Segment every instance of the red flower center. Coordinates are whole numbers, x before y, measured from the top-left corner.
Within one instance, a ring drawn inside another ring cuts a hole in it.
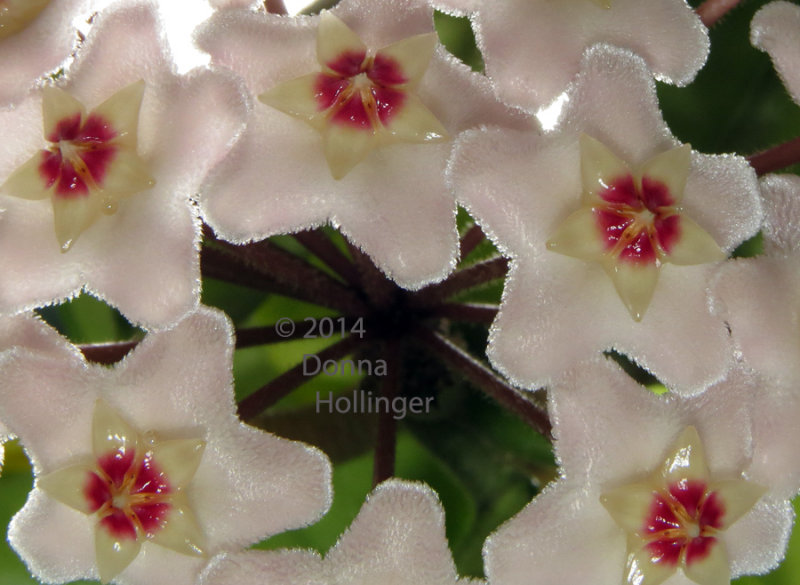
[[[674,200],[666,185],[659,181],[644,176],[639,187],[631,175],[625,175],[610,182],[608,187],[598,194],[604,203],[595,206],[593,211],[604,238],[605,249],[619,259],[635,263],[656,263],[662,257],[669,254],[681,236],[680,216],[674,205]]]
[[[166,475],[161,471],[149,451],[139,458],[133,450],[120,449],[108,453],[98,458],[96,470],[88,472],[83,491],[91,512],[97,512],[100,524],[114,537],[129,539],[150,536],[160,529],[171,506],[169,499],[172,491]]]
[[[319,111],[329,111],[328,116],[331,121],[354,128],[372,131],[387,125],[392,118],[401,108],[405,99],[405,90],[400,87],[409,81],[405,76],[399,63],[388,57],[380,54],[369,58],[365,52],[347,52],[325,65],[334,73],[319,73],[315,85],[315,98]]]
[[[723,527],[725,506],[717,492],[709,492],[706,482],[687,480],[682,480],[669,486],[667,493],[655,493],[643,526],[642,535],[647,542],[646,547],[653,563],[665,563],[674,567],[683,559],[686,565],[706,558],[717,541],[715,534]]]
[[[39,168],[39,172],[48,189],[55,183],[55,195],[65,197],[87,196],[90,188],[96,189],[102,186],[103,179],[117,151],[117,147],[109,142],[118,135],[109,122],[96,114],[90,114],[84,121],[79,113],[59,120],[55,130],[46,138],[51,144],[49,148],[41,152],[42,158]]]

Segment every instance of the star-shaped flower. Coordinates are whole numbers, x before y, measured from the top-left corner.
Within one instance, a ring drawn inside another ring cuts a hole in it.
[[[222,158],[241,129],[245,108],[237,83],[226,73],[199,69],[180,77],[174,72],[152,4],[131,1],[99,14],[77,57],[61,79],[0,116],[9,138],[0,148],[0,204],[4,209],[0,222],[0,312],[17,312],[64,300],[84,289],[116,306],[129,320],[149,328],[171,325],[199,302],[199,263],[197,245],[201,234],[196,209],[190,200],[208,170]]]
[[[723,377],[732,360],[729,336],[722,319],[709,311],[707,296],[708,279],[715,264],[688,265],[719,259],[758,231],[762,213],[755,174],[745,160],[734,156],[712,156],[695,153],[675,140],[661,117],[652,80],[644,62],[628,52],[610,47],[597,47],[587,53],[583,70],[569,96],[561,127],[547,134],[493,128],[469,132],[457,141],[449,176],[459,198],[512,263],[499,314],[492,327],[488,352],[494,364],[520,386],[534,388],[546,385],[560,374],[596,352],[613,349],[628,355],[675,391],[692,395]]]
[[[56,235],[63,252],[68,251],[77,237],[94,223],[102,213],[111,214],[117,212],[119,199],[152,187],[155,182],[150,175],[147,166],[137,154],[137,131],[139,112],[145,87],[144,81],[140,81],[123,88],[87,115],[83,105],[63,90],[55,87],[44,87],[42,101],[44,132],[48,147],[36,154],[9,177],[0,189],[8,194],[26,199],[42,199],[49,196],[52,200]]]
[[[441,139],[482,123],[504,124],[515,118],[493,96],[487,79],[470,71],[435,43],[432,9],[426,0],[345,0],[321,16],[288,18],[245,10],[219,11],[198,34],[199,45],[212,54],[212,62],[232,69],[243,77],[251,93],[272,105],[254,103],[245,134],[203,188],[200,198],[202,216],[224,240],[242,243],[332,222],[356,245],[362,248],[386,274],[405,287],[416,288],[445,277],[453,268],[457,255],[454,200],[443,179],[451,144]]]
[[[70,56],[79,38],[74,22],[80,18],[88,18],[98,0],[4,0],[0,4],[0,61],[4,64],[0,71],[0,105],[18,102],[46,74],[56,69]]]
[[[379,145],[401,142],[442,142],[448,140],[447,131],[416,95],[415,90],[427,69],[437,44],[436,32],[421,34],[400,40],[371,54],[366,46],[346,24],[329,11],[321,14],[317,37],[317,59],[322,70],[280,84],[258,97],[266,104],[305,121],[320,132],[323,139],[325,156],[334,179],[341,179]]]
[[[305,525],[318,519],[330,504],[330,463],[319,450],[265,433],[239,422],[234,405],[231,367],[233,346],[232,328],[224,314],[202,307],[168,331],[149,334],[124,360],[112,368],[87,364],[78,354],[55,359],[52,353],[17,347],[0,356],[0,402],[7,429],[19,438],[34,466],[35,484],[23,509],[11,520],[9,541],[36,578],[49,583],[61,583],[83,578],[109,580],[122,585],[148,585],[168,582],[174,585],[193,585],[209,557],[221,551],[238,550],[275,533]]]
[[[628,535],[628,555],[624,578],[629,585],[655,585],[665,580],[680,569],[691,580],[700,585],[727,584],[730,580],[730,566],[726,547],[720,535],[752,508],[767,488],[743,479],[711,480],[702,442],[694,426],[688,426],[681,434],[660,469],[647,481],[633,483],[614,488],[601,495],[601,502],[615,521]]]
[[[662,264],[666,262],[682,265],[701,264],[725,259],[725,255],[710,235],[681,211],[680,203],[690,169],[691,147],[685,145],[662,152],[647,160],[634,172],[599,141],[582,133],[580,140],[580,149],[583,198],[581,207],[565,219],[547,243],[548,249],[569,256],[600,263],[611,278],[617,291],[634,320],[640,321],[650,303]]]
[[[486,66],[486,71],[494,83],[499,96],[507,102],[533,111],[548,105],[563,92],[579,71],[583,50],[597,43],[605,43],[630,50],[644,58],[653,74],[659,80],[680,85],[689,84],[706,61],[710,45],[707,31],[685,0],[574,0],[555,2],[548,0],[500,0],[490,3],[467,0],[434,0],[434,5],[443,10],[470,15]]]
[[[702,395],[687,399],[671,395],[656,396],[636,384],[615,364],[602,358],[569,372],[549,393],[549,405],[561,475],[518,514],[488,538],[483,551],[488,581],[496,585],[523,585],[534,575],[538,584],[591,583],[598,585],[656,585],[668,579],[671,585],[727,585],[733,576],[764,573],[776,566],[783,556],[794,516],[788,494],[772,487],[781,471],[776,465],[753,465],[755,453],[766,452],[785,439],[775,434],[756,444],[753,411],[760,381],[737,369]],[[593,399],[587,402],[584,387],[592,387]]]
[[[88,462],[68,466],[39,477],[37,486],[53,498],[85,514],[91,515],[96,524],[94,528],[96,560],[100,580],[105,584],[120,574],[138,555],[144,540],[184,554],[200,556],[204,554],[205,538],[185,493],[201,462],[206,442],[198,437],[163,440],[143,434],[129,424],[102,400],[97,399],[92,421],[92,457]]]
[[[315,552],[303,550],[253,551],[237,554],[224,554],[214,559],[200,581],[200,585],[228,585],[232,583],[252,585],[274,582],[286,585],[300,585],[304,583],[324,583],[328,585],[343,585],[377,583],[390,583],[394,585],[417,585],[421,583],[432,585],[478,585],[482,582],[459,579],[445,536],[444,513],[435,493],[427,485],[390,479],[378,486],[370,495],[350,527],[323,559]]]

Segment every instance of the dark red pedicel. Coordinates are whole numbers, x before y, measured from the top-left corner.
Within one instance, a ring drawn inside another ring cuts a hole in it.
[[[120,449],[106,454],[98,458],[98,470],[89,472],[84,488],[84,494],[91,512],[99,512],[100,516],[99,524],[106,528],[111,535],[117,538],[137,538],[137,525],[150,536],[163,526],[165,519],[171,508],[171,504],[164,498],[172,491],[166,476],[159,468],[148,452],[142,460],[137,462],[133,451]],[[122,503],[114,502],[117,496]]]
[[[371,60],[361,53],[349,52],[326,64],[335,74],[324,72],[317,75],[314,87],[314,95],[318,110],[322,112],[328,111],[332,122],[352,128],[374,131],[379,124],[386,126],[401,109],[406,100],[405,92],[398,87],[408,81],[397,61],[390,57],[378,54]]]
[[[47,139],[54,144],[47,150],[42,151],[42,160],[39,166],[40,175],[48,188],[55,184],[55,194],[62,197],[87,196],[91,185],[101,185],[118,148],[111,142],[117,135],[109,122],[100,116],[92,113],[82,125],[80,114],[76,114],[60,121]],[[71,155],[62,148],[61,142],[68,143]]]
[[[667,187],[661,182],[643,178],[641,192],[637,187],[631,174],[613,180],[598,194],[605,204],[594,207],[594,213],[603,237],[606,250],[615,250],[620,259],[633,263],[645,264],[657,262],[661,253],[669,254],[681,237],[680,217],[671,206],[674,202]],[[648,212],[653,215],[651,221],[643,220]]]
[[[642,534],[647,541],[645,546],[651,557],[651,562],[676,565],[682,557],[687,565],[706,558],[717,539],[712,535],[721,527],[724,514],[724,505],[716,492],[708,492],[708,485],[703,481],[681,480],[670,485],[667,494],[654,493],[649,511],[642,528]]]

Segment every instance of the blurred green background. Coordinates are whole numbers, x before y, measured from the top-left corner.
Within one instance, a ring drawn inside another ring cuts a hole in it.
[[[420,393],[436,391],[437,409],[426,416],[408,417],[399,427],[397,476],[425,481],[438,491],[446,510],[448,537],[461,574],[482,576],[481,548],[484,538],[502,522],[516,513],[557,473],[548,444],[511,415],[503,411],[442,366],[419,355]],[[800,108],[789,99],[767,56],[749,45],[749,21],[764,1],[746,1],[712,29],[712,57],[695,82],[685,88],[658,86],[665,117],[678,138],[703,152],[748,154],[800,135]],[[335,500],[330,513],[315,526],[274,537],[260,547],[301,546],[326,551],[353,519],[371,488],[373,421],[367,417],[315,414],[311,406],[316,390],[340,392],[367,387],[354,377],[314,378],[258,421],[261,425],[280,434],[300,438],[321,446],[334,460]],[[266,325],[285,315],[299,320],[331,314],[317,307],[207,279],[204,285],[203,302],[224,309],[238,326]],[[129,338],[140,334],[112,309],[85,294],[71,302],[41,311],[42,315],[77,344]],[[306,340],[236,351],[235,372],[237,395],[244,396],[300,361],[303,354],[319,351],[329,340]],[[28,461],[15,441],[7,445],[6,462],[0,482],[0,525],[5,526],[13,514],[22,506],[32,483]],[[467,21],[437,14],[437,24],[445,46],[476,69],[482,65]],[[800,582],[800,537],[794,535],[785,562],[771,575],[737,579],[740,585],[788,585]],[[0,585],[26,585],[36,583],[5,543],[0,548]],[[464,327],[454,332],[479,353],[485,340],[485,328]],[[467,300],[498,302],[503,285],[499,283],[471,292]],[[276,243],[296,253],[304,252],[290,237],[276,238]],[[486,245],[467,260],[472,261],[492,251]],[[469,220],[462,212],[461,223]]]

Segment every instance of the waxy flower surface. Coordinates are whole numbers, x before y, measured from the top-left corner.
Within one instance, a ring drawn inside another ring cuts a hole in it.
[[[800,104],[800,6],[786,1],[776,1],[765,6],[757,12],[751,23],[751,41],[754,46],[769,53],[775,67],[792,98],[796,103]]]
[[[37,318],[27,315],[18,315],[11,317],[5,316],[0,318],[0,353],[9,350],[14,347],[22,346],[49,356],[54,360],[79,358],[80,354],[78,349],[65,341],[56,331],[45,325]],[[3,456],[4,452],[3,443],[12,437],[3,423],[4,417],[2,408],[0,408],[0,470],[2,470]]]
[[[244,585],[262,585],[266,583],[281,583],[285,585],[300,585],[304,583],[324,583],[328,585],[344,585],[378,583],[390,583],[394,585],[454,585],[458,583],[477,585],[481,583],[459,578],[445,536],[444,513],[435,493],[427,485],[397,480],[388,480],[377,487],[370,495],[350,527],[323,559],[315,552],[302,550],[258,551],[222,555],[213,560],[200,581],[200,585],[228,585],[235,582]]]
[[[707,30],[685,0],[566,0],[555,2],[548,0],[500,0],[488,3],[471,0],[435,0],[434,4],[443,10],[470,15],[486,66],[486,71],[493,81],[499,96],[509,103],[534,111],[548,105],[564,91],[580,70],[582,52],[596,43],[605,43],[630,50],[643,57],[658,80],[679,85],[688,85],[705,62],[710,48]]]
[[[613,362],[599,359],[567,374],[550,392],[550,414],[554,422],[555,448],[562,474],[524,509],[487,539],[484,550],[488,580],[496,585],[521,585],[532,581],[541,585],[590,582],[599,585],[656,585],[669,579],[669,584],[727,585],[733,576],[768,571],[782,559],[794,515],[785,492],[771,489],[780,469],[753,466],[754,453],[784,440],[776,435],[762,437],[767,445],[755,444],[752,395],[757,391],[759,381],[738,370],[698,397],[656,396],[636,384]],[[592,387],[593,399],[587,402],[585,387]]]
[[[730,325],[732,335],[738,354],[747,365],[768,378],[794,389],[800,381],[800,365],[796,359],[800,348],[800,215],[800,176],[772,174],[760,179],[765,202],[766,218],[763,230],[765,255],[753,258],[739,259],[722,267],[713,289],[718,301],[715,307]]]
[[[513,117],[494,98],[487,81],[464,66],[435,42],[431,7],[423,0],[382,1],[346,0],[321,16],[289,18],[242,10],[220,11],[199,34],[199,45],[211,53],[213,63],[231,68],[243,77],[251,93],[262,101],[253,104],[245,134],[206,184],[201,195],[201,214],[222,238],[239,243],[331,223],[372,258],[383,271],[401,285],[412,289],[442,278],[453,268],[457,254],[454,201],[444,182],[444,171],[451,144],[447,138],[480,123],[506,124]]]
[[[18,101],[49,73],[55,70],[68,58],[78,42],[79,37],[75,22],[90,16],[96,0],[1,0],[0,5],[0,60],[3,64],[0,74],[0,106]]]
[[[316,521],[330,504],[330,464],[318,450],[246,426],[236,417],[231,370],[233,341],[230,323],[218,311],[200,308],[169,331],[149,334],[124,360],[112,368],[88,364],[77,355],[54,361],[52,353],[17,347],[0,357],[0,400],[8,430],[18,437],[32,460],[36,481],[24,507],[11,522],[8,539],[35,577],[47,583],[61,583],[82,578],[94,578],[126,585],[168,582],[178,585],[191,585],[213,554],[243,548],[269,535]]]
[[[626,51],[610,47],[597,47],[586,54],[583,71],[570,94],[562,125],[549,135],[493,128],[468,132],[457,143],[449,174],[459,199],[512,263],[499,315],[492,326],[488,353],[493,363],[519,385],[533,388],[545,385],[575,364],[599,351],[614,349],[626,354],[676,392],[695,394],[723,376],[731,361],[729,338],[723,321],[708,310],[707,281],[714,264],[759,229],[761,210],[755,174],[742,158],[699,154],[676,141],[660,116],[654,86],[644,62]]]
[[[0,113],[8,137],[0,151],[0,205],[4,209],[0,223],[0,270],[5,276],[0,286],[0,312],[16,312],[69,298],[84,289],[109,302],[135,323],[148,327],[168,326],[197,305],[199,293],[199,220],[190,199],[209,169],[226,153],[241,127],[244,111],[238,86],[227,74],[198,69],[184,76],[176,76],[162,38],[154,4],[141,2],[126,4],[98,16],[75,61],[56,86],[48,86],[11,111]]]

